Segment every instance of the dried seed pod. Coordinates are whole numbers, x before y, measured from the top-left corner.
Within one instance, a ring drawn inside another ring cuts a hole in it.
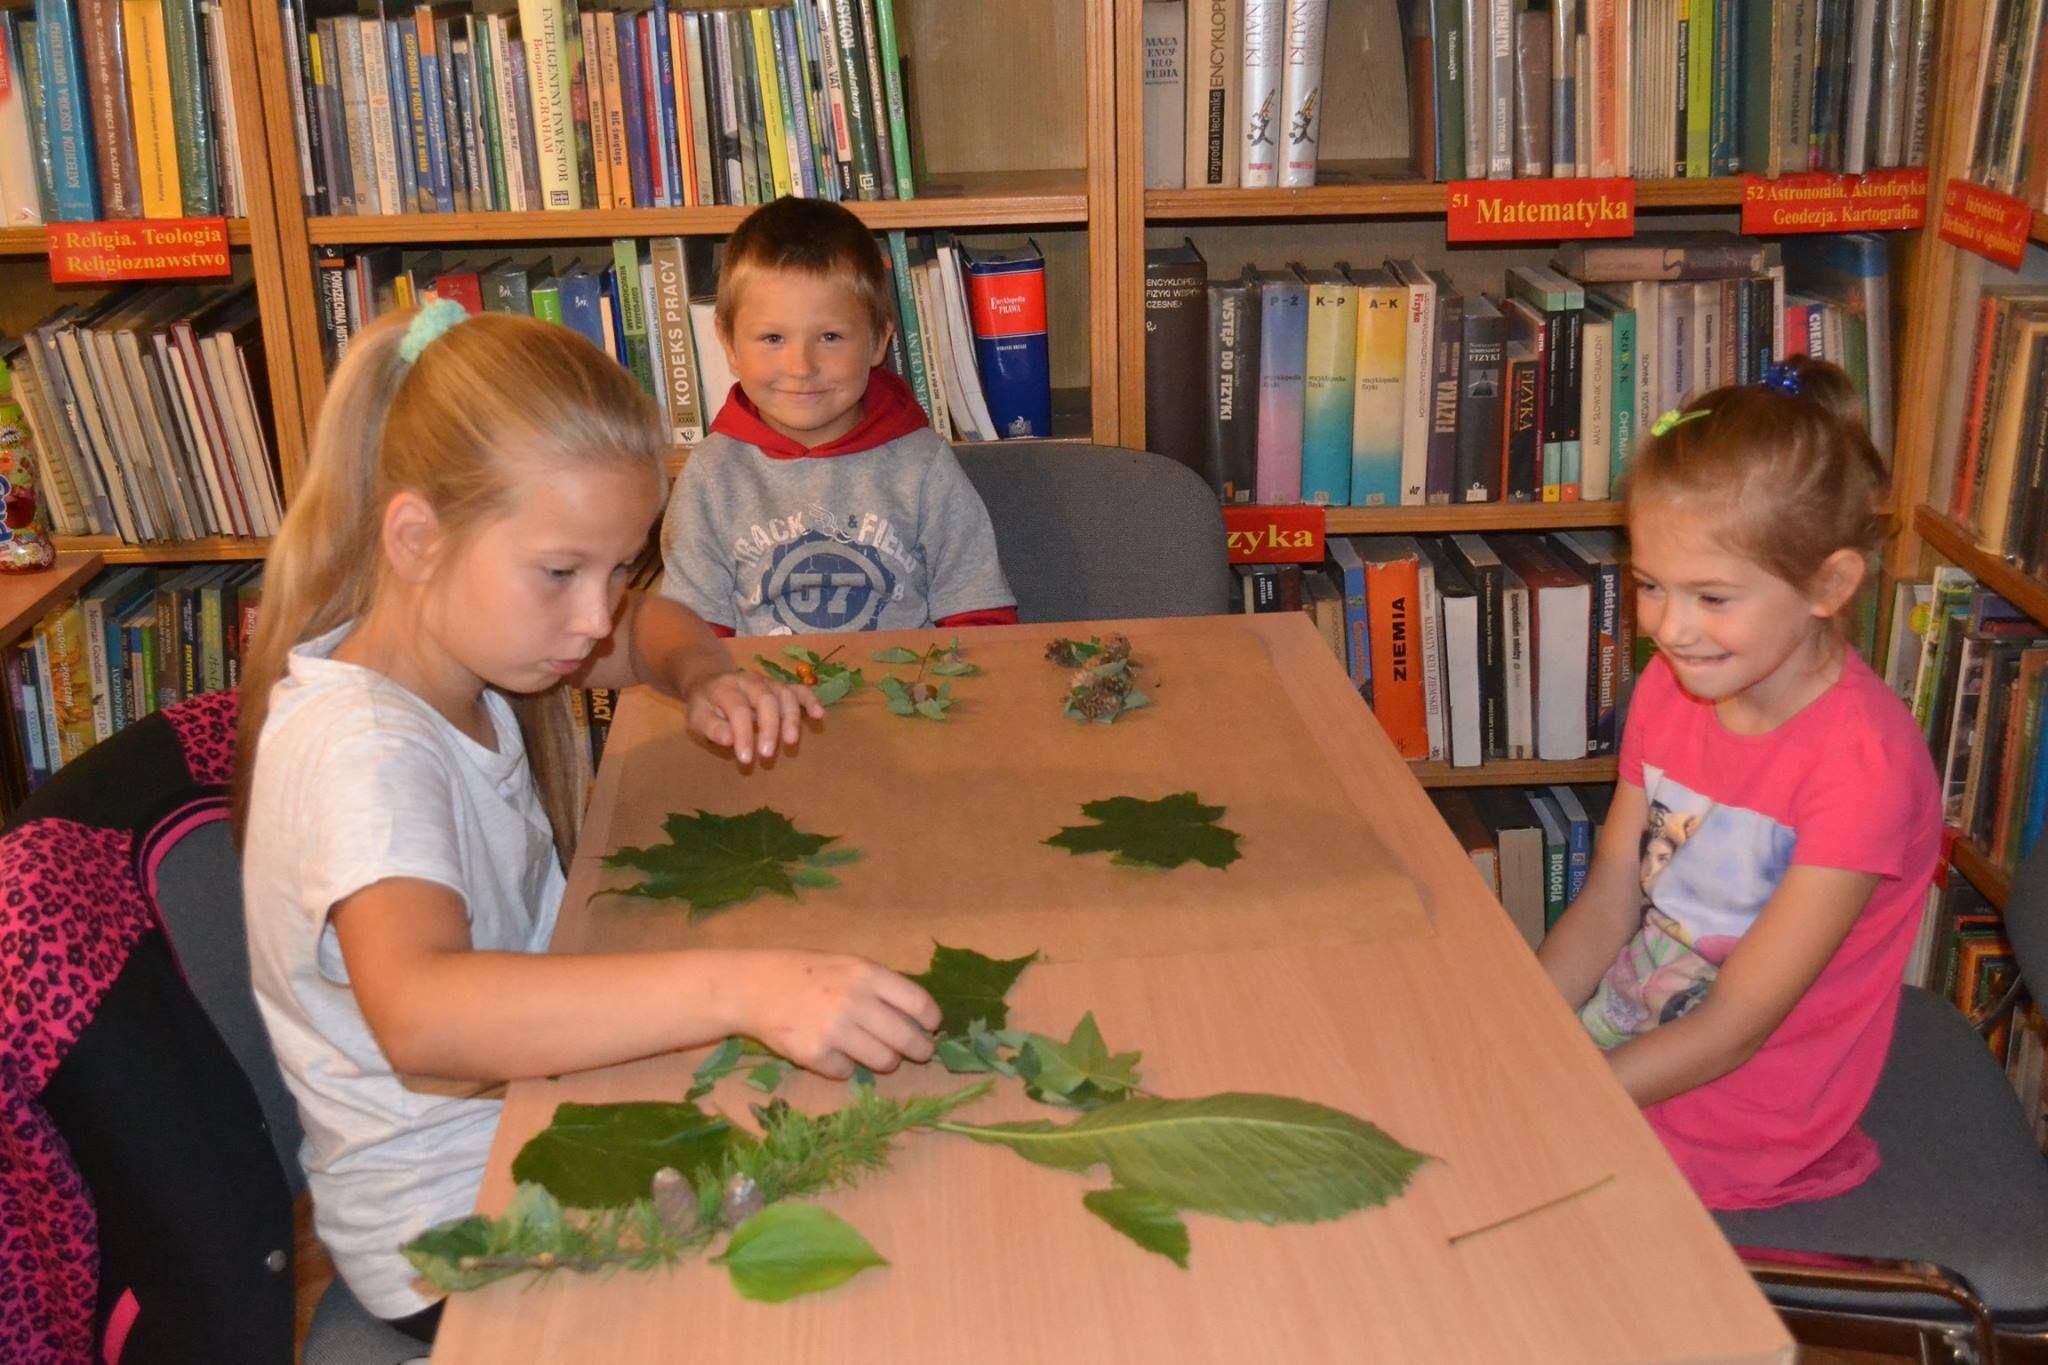
[[[1098,689],[1091,688],[1080,692],[1071,702],[1073,709],[1088,720],[1099,720],[1116,715],[1122,708],[1121,697]]]
[[[1120,633],[1110,635],[1103,645],[1103,659],[1111,662],[1130,658],[1132,646],[1127,635]]]
[[[695,1228],[700,1216],[699,1201],[689,1184],[674,1167],[662,1167],[652,1177],[651,1197],[662,1225],[671,1235],[680,1238],[686,1236]]]
[[[721,1214],[726,1226],[736,1226],[765,1207],[765,1198],[754,1180],[743,1173],[735,1173],[727,1182],[722,1193]]]
[[[1045,656],[1048,661],[1065,668],[1074,668],[1082,663],[1084,656],[1080,653],[1079,642],[1063,637],[1054,640],[1048,645]]]

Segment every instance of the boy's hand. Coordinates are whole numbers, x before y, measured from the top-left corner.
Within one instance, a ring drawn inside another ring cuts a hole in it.
[[[856,1064],[876,1072],[891,1072],[906,1058],[914,1062],[928,1061],[935,1049],[930,1033],[942,1019],[938,1005],[922,987],[890,970],[858,957],[800,951],[755,953],[746,1011],[753,1023],[744,1030],[789,1060],[825,1076],[842,1079],[851,1075]]]
[[[749,671],[735,670],[715,674],[690,687],[684,695],[689,728],[714,744],[730,748],[741,765],[773,756],[779,746],[794,746],[799,740],[803,714],[822,721],[825,710],[807,687],[782,683]]]

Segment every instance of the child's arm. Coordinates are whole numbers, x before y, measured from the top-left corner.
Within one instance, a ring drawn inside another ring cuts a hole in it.
[[[856,957],[796,951],[701,950],[586,956],[473,951],[462,897],[445,885],[396,877],[364,888],[335,905],[331,914],[354,995],[386,1059],[399,1073],[459,1079],[514,1079],[602,1066],[740,1034],[756,1038],[794,1062],[829,1076],[846,1077],[856,1063],[875,1071],[891,1071],[902,1058],[926,1061],[941,1014],[922,987],[886,969]]]
[[[1624,779],[1616,782],[1611,806],[1599,833],[1593,862],[1581,891],[1543,940],[1537,958],[1568,1003],[1576,1010],[1590,998],[1604,973],[1640,925],[1643,900],[1640,876],[1641,840],[1647,819],[1647,804],[1643,788]]]
[[[1688,1013],[1612,1050],[1607,1056],[1619,1081],[1639,1105],[1648,1105],[1715,1080],[1747,1061],[1780,1025],[1820,975],[1849,932],[1881,880],[1878,874],[1797,864],[1789,870],[1755,922],[1724,962],[1704,1000]]]
[[[715,744],[730,747],[740,763],[752,762],[757,746],[762,759],[772,757],[778,747],[797,744],[802,714],[821,720],[825,711],[807,688],[780,683],[749,671],[735,669],[730,654],[702,619],[681,604],[651,593],[629,592],[612,635],[573,685],[584,687],[619,687],[643,682],[687,702],[689,728]]]

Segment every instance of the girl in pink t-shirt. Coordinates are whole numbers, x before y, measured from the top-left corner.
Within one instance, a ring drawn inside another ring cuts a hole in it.
[[[1659,646],[1631,701],[1616,790],[1585,887],[1543,944],[1538,956],[1706,1204],[1723,1209],[1763,1207],[1839,1194],[1867,1179],[1880,1155],[1857,1124],[1880,1074],[1896,1015],[1903,965],[1938,854],[1941,809],[1930,757],[1913,718],[1848,645],[1836,623],[1863,584],[1881,535],[1885,472],[1864,428],[1855,392],[1839,369],[1800,357],[1773,368],[1762,384],[1719,388],[1659,420],[1636,456],[1626,487],[1639,628]]]

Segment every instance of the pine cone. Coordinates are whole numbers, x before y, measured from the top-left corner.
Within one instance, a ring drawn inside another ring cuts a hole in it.
[[[686,1180],[672,1166],[658,1169],[652,1179],[651,1196],[658,1216],[664,1228],[673,1236],[680,1238],[687,1236],[696,1226],[700,1213],[697,1197]]]
[[[1063,668],[1077,668],[1083,661],[1084,656],[1079,652],[1079,642],[1069,638],[1062,637],[1054,640],[1048,645],[1045,656],[1048,661]]]
[[[1110,636],[1103,644],[1103,662],[1113,662],[1128,659],[1131,653],[1132,645],[1127,635],[1119,633]]]
[[[723,1220],[728,1227],[736,1226],[765,1207],[765,1198],[755,1181],[743,1173],[735,1173],[727,1182],[724,1188],[721,1206]]]
[[[1072,709],[1087,720],[1094,721],[1111,718],[1122,710],[1122,700],[1120,695],[1094,688],[1083,689],[1070,702]]]

